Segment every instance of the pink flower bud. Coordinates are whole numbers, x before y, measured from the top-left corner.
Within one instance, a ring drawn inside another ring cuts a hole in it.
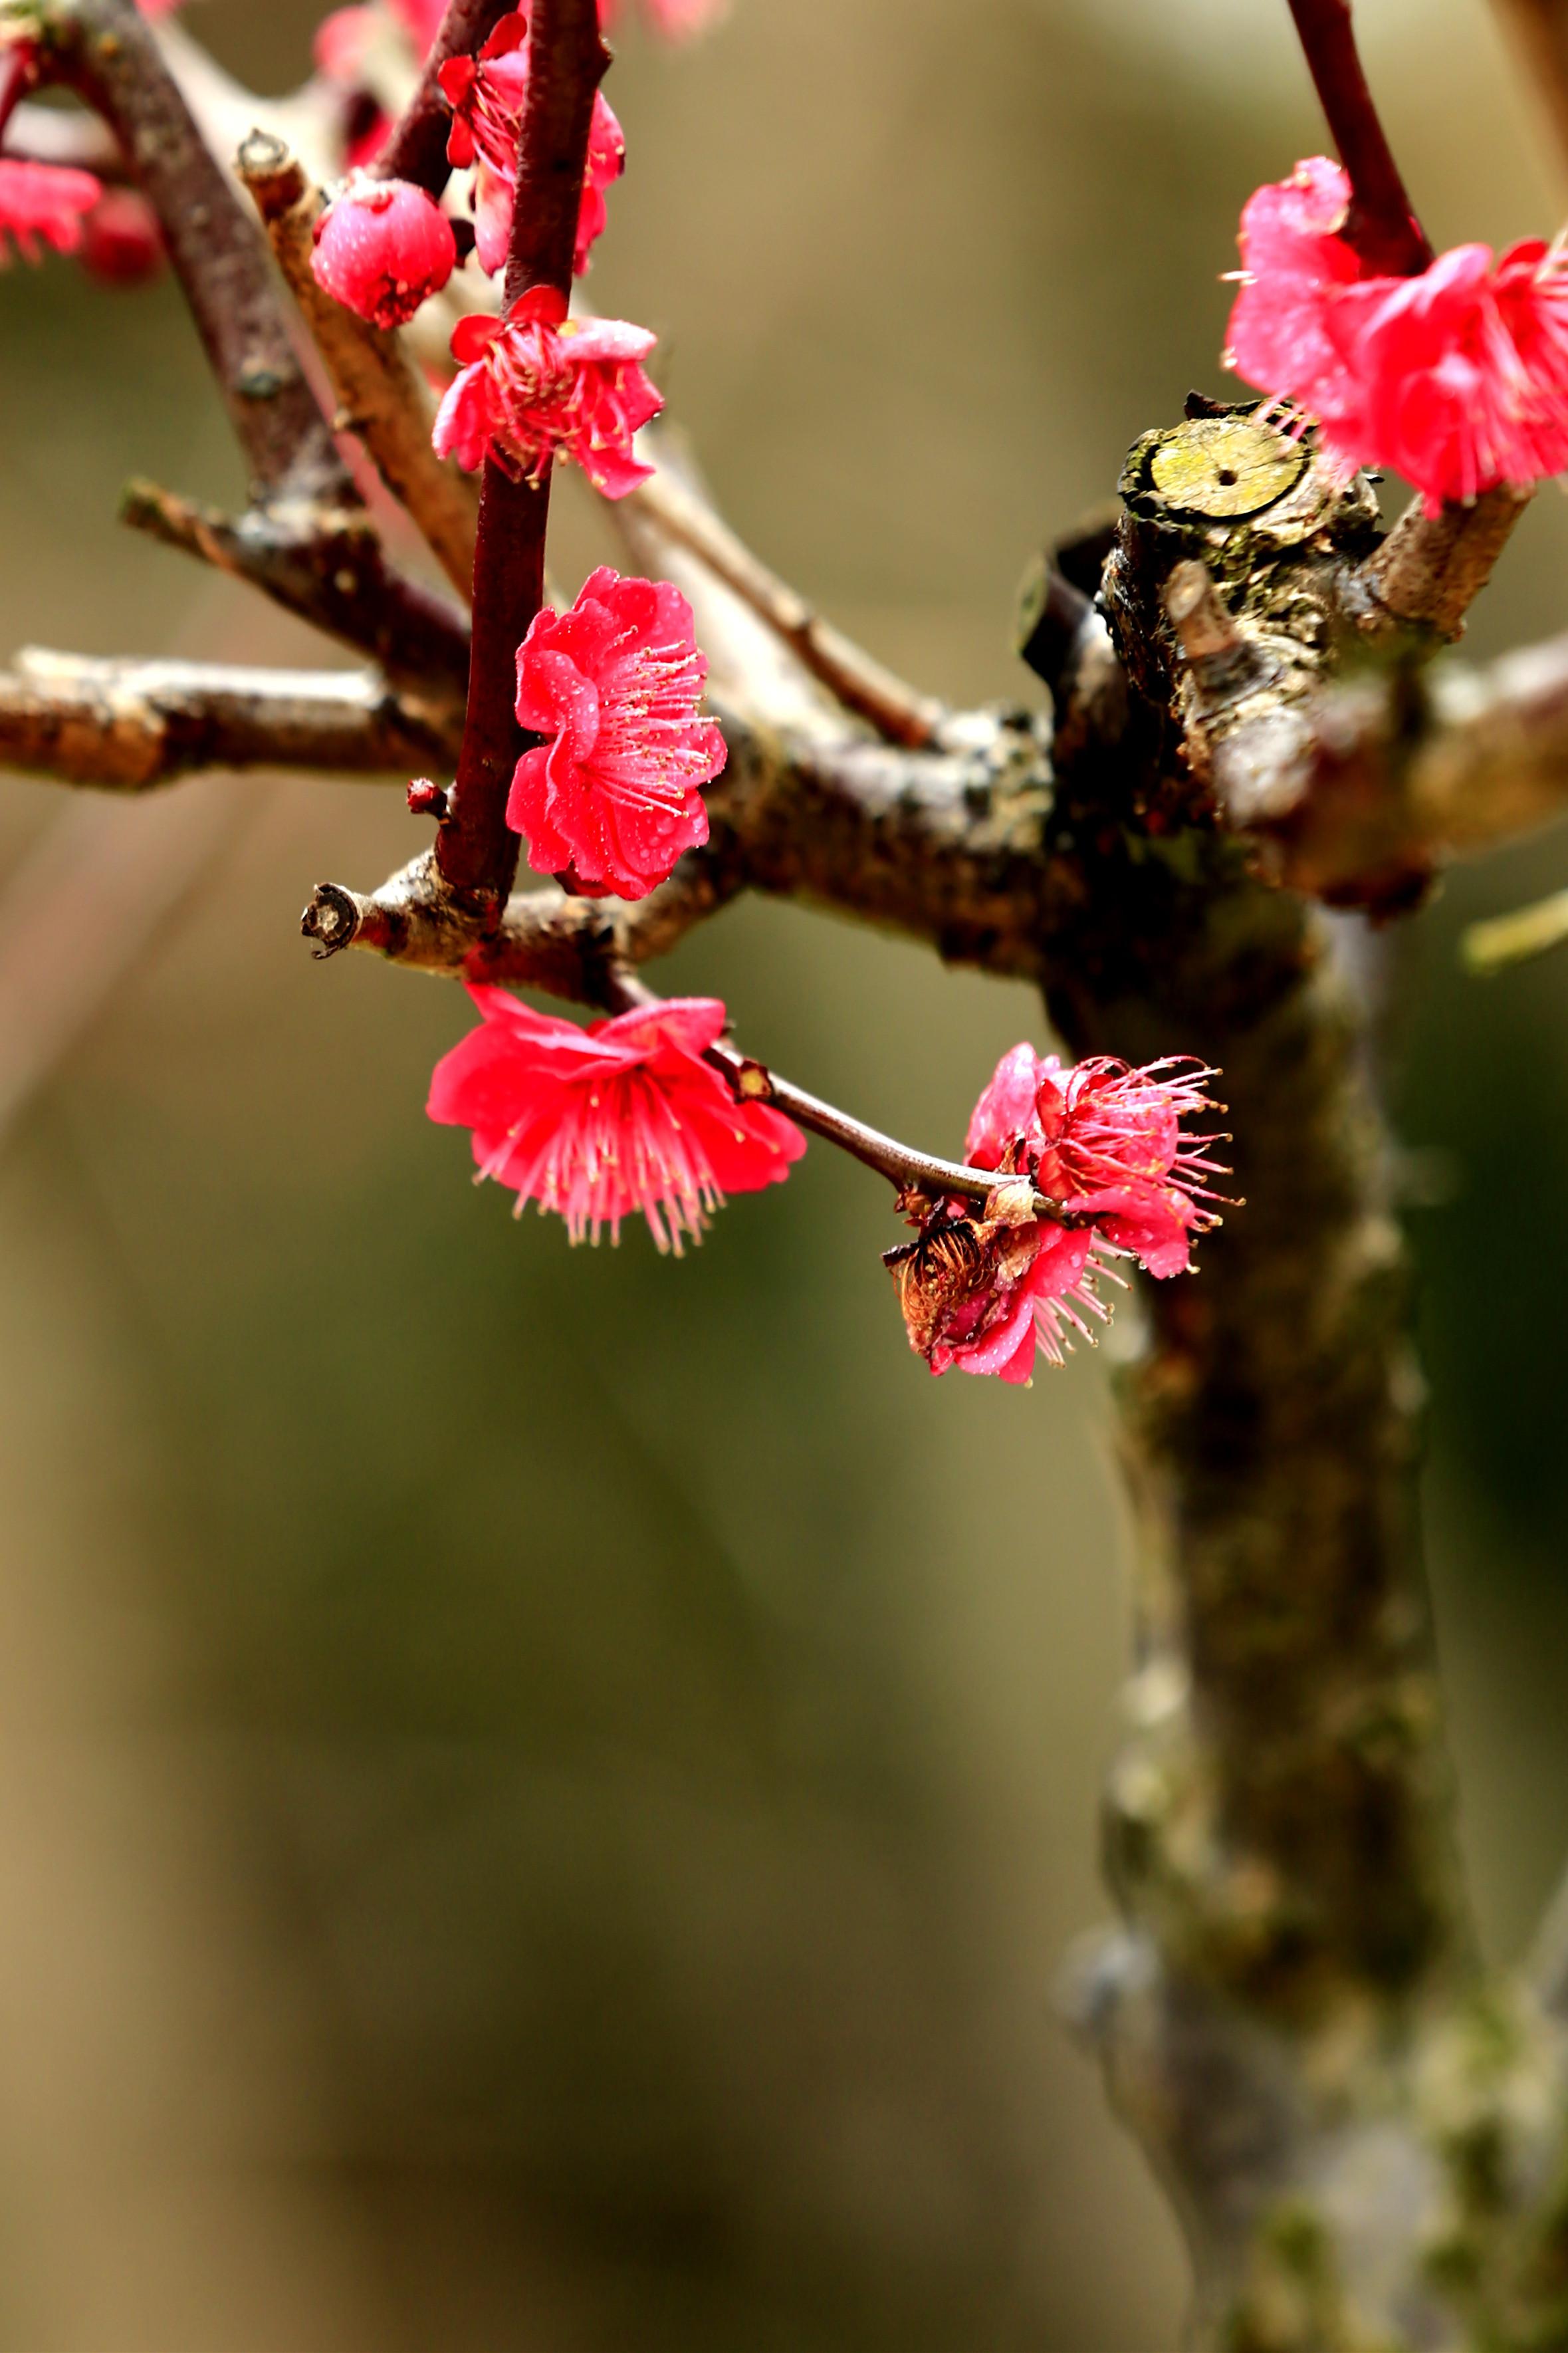
[[[446,284],[456,264],[456,244],[451,226],[443,211],[423,189],[403,181],[376,179],[359,172],[322,215],[315,226],[311,271],[324,290],[360,317],[384,330],[406,323],[426,298]]]
[[[79,259],[89,273],[105,284],[127,287],[141,286],[157,278],[166,263],[165,249],[156,214],[140,192],[127,188],[110,188],[85,216]]]

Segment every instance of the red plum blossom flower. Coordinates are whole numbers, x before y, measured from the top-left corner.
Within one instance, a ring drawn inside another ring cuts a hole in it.
[[[1017,1170],[1076,1217],[1089,1218],[1110,1247],[1133,1256],[1147,1272],[1163,1279],[1189,1270],[1191,1238],[1219,1222],[1205,1178],[1225,1172],[1205,1155],[1212,1137],[1194,1137],[1182,1129],[1184,1115],[1218,1108],[1203,1089],[1215,1072],[1188,1058],[1171,1058],[1137,1069],[1111,1058],[1095,1057],[1066,1069],[1055,1055],[1041,1058],[1025,1042],[1002,1058],[972,1117],[965,1145],[972,1166]]]
[[[473,986],[468,991],[484,1018],[435,1068],[427,1109],[432,1120],[470,1128],[479,1178],[491,1177],[516,1191],[518,1215],[528,1198],[564,1218],[572,1242],[609,1231],[614,1242],[625,1217],[642,1213],[658,1248],[680,1254],[684,1238],[699,1240],[710,1211],[728,1196],[783,1181],[805,1143],[794,1123],[763,1103],[735,1101],[723,1076],[702,1057],[724,1031],[727,1012],[719,999],[675,999],[586,1026],[532,1011],[502,988]]]
[[[1022,1220],[973,1217],[949,1204],[928,1216],[915,1242],[883,1255],[895,1281],[912,1350],[924,1356],[935,1376],[953,1367],[973,1375],[994,1375],[1013,1385],[1030,1382],[1037,1352],[1060,1365],[1073,1332],[1089,1337],[1086,1313],[1103,1322],[1110,1313],[1094,1291],[1093,1235],[1087,1229],[1070,1229],[1025,1214]]]
[[[450,343],[460,371],[443,398],[433,430],[436,449],[473,471],[489,453],[515,479],[540,480],[554,457],[574,459],[605,497],[622,498],[653,472],[632,455],[632,436],[662,407],[662,399],[640,366],[656,342],[649,332],[620,321],[568,321],[563,299],[551,288],[529,289],[501,321],[473,314],[459,321]]]
[[[972,1116],[965,1143],[969,1166],[996,1172],[998,1181],[980,1219],[962,1201],[923,1202],[918,1240],[887,1254],[912,1346],[938,1375],[951,1366],[1021,1384],[1030,1379],[1037,1352],[1059,1365],[1074,1334],[1090,1337],[1086,1314],[1104,1322],[1110,1311],[1095,1292],[1107,1253],[1131,1255],[1151,1274],[1165,1278],[1188,1269],[1192,1238],[1218,1221],[1205,1177],[1223,1172],[1205,1155],[1212,1137],[1192,1136],[1181,1125],[1185,1113],[1216,1108],[1202,1089],[1214,1073],[1197,1062],[1168,1059],[1137,1070],[1106,1057],[1068,1068],[1024,1042],[1002,1057]],[[1058,1203],[1064,1222],[1034,1214],[1037,1194]]]
[[[524,754],[516,769],[507,809],[508,823],[530,839],[529,863],[541,873],[569,871],[578,889],[639,899],[667,876],[684,849],[707,841],[709,821],[700,788],[722,770],[728,751],[719,726],[699,715],[708,665],[695,645],[691,607],[672,584],[624,577],[602,566],[588,577],[569,612],[541,611],[518,652],[517,717],[523,726],[552,740]]]
[[[147,199],[135,190],[119,187],[106,189],[99,201],[84,217],[80,260],[89,274],[108,285],[132,287],[146,284],[161,273],[167,258],[158,216]]]
[[[1230,319],[1226,361],[1247,381],[1317,417],[1326,454],[1348,474],[1360,466],[1392,467],[1414,484],[1431,511],[1506,483],[1523,486],[1568,468],[1568,263],[1560,248],[1531,241],[1514,246],[1497,259],[1484,244],[1457,247],[1410,278],[1368,274],[1344,234],[1351,205],[1350,181],[1339,166],[1319,157],[1300,164],[1291,180],[1258,190],[1244,209],[1240,237],[1243,281]]]
[[[513,204],[520,124],[528,82],[527,16],[517,10],[501,18],[476,58],[449,58],[439,69],[439,84],[455,114],[448,140],[448,159],[458,167],[475,166],[476,249],[481,269],[492,276],[505,266]],[[591,248],[607,222],[605,191],[624,170],[625,144],[619,123],[601,93],[595,93],[574,263],[576,275],[587,270]]]
[[[28,261],[39,260],[39,238],[61,253],[74,252],[82,243],[84,217],[102,196],[101,184],[92,174],[75,168],[0,157],[0,267],[7,259],[5,240],[9,235]]]
[[[450,220],[424,189],[398,179],[379,180],[358,171],[314,224],[311,270],[318,284],[335,300],[378,328],[393,329],[410,321],[425,300],[447,283],[457,261],[456,244]]]

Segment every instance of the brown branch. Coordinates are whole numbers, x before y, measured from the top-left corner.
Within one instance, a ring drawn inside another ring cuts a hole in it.
[[[483,469],[473,580],[473,639],[463,741],[447,809],[436,836],[436,864],[447,885],[469,902],[483,928],[499,918],[516,870],[519,842],[506,820],[506,803],[515,766],[528,741],[514,716],[516,650],[542,602],[551,470],[545,461],[536,480],[514,480],[492,456]],[[529,29],[530,74],[520,129],[516,187],[503,297],[507,309],[531,287],[548,287],[568,299],[595,94],[609,59],[599,32],[596,0],[535,0]]]
[[[275,502],[234,518],[145,482],[132,481],[122,495],[121,520],[252,585],[279,605],[375,660],[394,684],[445,707],[461,700],[467,681],[468,638],[464,617],[451,602],[389,567],[373,526],[356,501],[340,510],[308,501]]]
[[[1389,146],[1356,47],[1350,0],[1289,0],[1291,13],[1319,98],[1352,189],[1352,204],[1345,234],[1371,271],[1406,276],[1420,273],[1433,259],[1432,249],[1416,217]]]
[[[260,496],[304,493],[341,506],[353,502],[352,482],[292,349],[258,227],[207,146],[146,22],[130,0],[44,0],[39,12],[40,76],[74,89],[110,125],[160,220],[165,243]]]
[[[455,587],[467,598],[472,586],[479,500],[469,479],[436,455],[430,438],[434,406],[427,385],[409,363],[398,336],[374,327],[324,292],[311,272],[312,230],[325,200],[283,142],[258,130],[240,146],[236,167],[257,205],[279,265],[324,362],[339,405],[336,427],[359,435],[387,487],[417,525]]]
[[[933,741],[945,711],[939,700],[918,693],[816,612],[807,601],[764,565],[721,520],[710,504],[665,470],[631,493],[626,507],[639,510],[669,539],[700,558],[714,575],[767,624],[810,674],[828,689],[842,706],[866,720],[886,741],[909,748],[921,748]]]
[[[450,174],[446,147],[452,115],[439,87],[439,68],[454,56],[475,55],[515,0],[450,0],[410,100],[370,168],[376,177],[403,179],[422,186],[437,198],[445,189]]]
[[[373,677],[359,673],[293,672],[191,662],[114,660],[28,648],[16,656],[14,673],[0,676],[0,766],[44,774],[69,783],[135,794],[196,772],[258,768],[384,777],[447,765],[452,742]]]
[[[1419,501],[1413,502],[1359,571],[1359,583],[1368,601],[1356,614],[1360,633],[1374,643],[1412,632],[1450,642],[1463,633],[1465,615],[1486,584],[1533,490],[1505,485],[1483,493],[1468,505],[1446,505],[1436,516],[1426,512]]]

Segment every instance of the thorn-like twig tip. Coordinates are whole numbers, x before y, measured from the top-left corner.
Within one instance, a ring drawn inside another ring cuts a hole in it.
[[[357,899],[343,887],[331,882],[318,883],[300,922],[302,935],[318,943],[313,951],[315,960],[326,960],[352,944],[360,928],[361,912]]]

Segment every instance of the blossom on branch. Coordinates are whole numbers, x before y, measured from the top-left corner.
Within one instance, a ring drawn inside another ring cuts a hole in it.
[[[1085,1314],[1105,1321],[1110,1311],[1096,1293],[1092,1235],[1086,1229],[1070,1229],[1032,1216],[974,1219],[957,1205],[939,1205],[924,1218],[916,1241],[883,1254],[894,1280],[911,1346],[938,1376],[953,1366],[972,1375],[994,1375],[1014,1385],[1029,1383],[1037,1352],[1061,1365],[1073,1333],[1090,1337]]]
[[[480,267],[491,276],[505,267],[515,191],[520,127],[528,83],[528,17],[520,10],[502,17],[477,57],[449,58],[439,69],[440,87],[454,113],[447,150],[449,161],[459,167],[475,166],[476,249]],[[591,248],[607,223],[605,192],[625,168],[625,142],[618,121],[601,93],[595,93],[573,268],[579,276],[588,269]]]
[[[683,851],[708,839],[708,818],[700,787],[721,772],[728,751],[720,727],[700,716],[708,664],[695,645],[692,608],[672,584],[623,577],[606,566],[589,575],[569,612],[540,611],[518,652],[516,714],[521,725],[552,740],[524,754],[517,765],[507,808],[508,824],[529,839],[529,862],[537,872],[570,873],[574,887],[592,895],[610,891],[637,900],[666,878]]]
[[[1352,193],[1341,167],[1318,157],[1300,164],[1291,180],[1258,189],[1244,210],[1240,233],[1241,286],[1228,325],[1226,362],[1248,382],[1316,417],[1327,456],[1348,474],[1362,466],[1392,467],[1415,485],[1431,512],[1507,483],[1521,487],[1568,468],[1568,256],[1536,240],[1515,245],[1496,260],[1487,245],[1461,245],[1411,278],[1368,274],[1345,234]]]
[[[479,1173],[516,1190],[518,1215],[528,1198],[565,1219],[571,1241],[597,1240],[607,1227],[613,1242],[626,1216],[642,1213],[658,1249],[680,1254],[684,1239],[699,1240],[711,1210],[729,1196],[783,1181],[805,1143],[794,1123],[763,1103],[736,1101],[721,1071],[702,1058],[725,1029],[726,1008],[710,998],[675,999],[586,1026],[534,1012],[500,987],[469,986],[483,1021],[437,1064],[426,1108],[433,1121],[470,1127]]]
[[[394,329],[411,320],[425,300],[447,283],[457,261],[456,240],[447,216],[425,190],[401,179],[379,180],[357,171],[314,225],[311,271],[321,289],[361,318],[382,329]]]
[[[1147,1272],[1163,1279],[1190,1268],[1192,1239],[1219,1221],[1205,1178],[1224,1172],[1206,1152],[1217,1137],[1191,1135],[1181,1124],[1185,1114],[1218,1108],[1203,1090],[1215,1072],[1191,1060],[1169,1058],[1140,1069],[1100,1056],[1068,1068],[1022,1042],[1002,1057],[970,1120],[965,1148],[966,1163],[999,1177],[980,1219],[961,1201],[913,1196],[921,1226],[916,1242],[884,1255],[895,1279],[911,1346],[939,1374],[952,1366],[1019,1383],[1029,1379],[1037,1351],[1059,1365],[1073,1333],[1090,1337],[1085,1314],[1105,1321],[1110,1312],[1094,1289],[1107,1254],[1132,1256]],[[1067,1223],[1035,1214],[1037,1195],[1056,1203]]]
[[[77,168],[0,157],[0,267],[8,260],[7,237],[13,237],[24,257],[32,263],[40,259],[39,238],[62,254],[75,251],[82,242],[84,218],[103,195],[101,184],[92,174]]]
[[[473,314],[459,321],[450,343],[460,371],[443,398],[433,429],[436,450],[474,471],[489,454],[516,480],[540,480],[555,457],[574,460],[606,497],[622,498],[653,472],[632,455],[632,437],[663,405],[640,364],[655,345],[651,332],[622,321],[568,321],[564,299],[552,289],[536,287],[527,290],[501,321]]]

